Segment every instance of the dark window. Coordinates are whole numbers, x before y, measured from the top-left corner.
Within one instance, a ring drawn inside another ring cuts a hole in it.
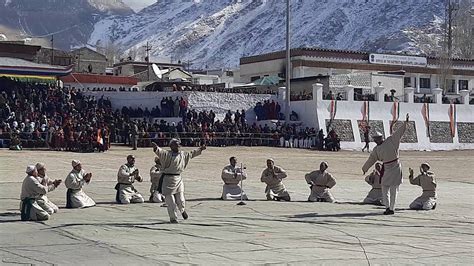
[[[420,78],[420,88],[431,88],[431,79],[429,78]]]
[[[455,84],[455,80],[449,79],[448,79],[446,83],[447,87],[447,92],[454,93],[456,92]]]
[[[458,87],[459,85],[459,90],[468,90],[468,80],[459,80]]]
[[[411,77],[404,77],[404,87],[411,87]]]
[[[285,78],[285,73],[278,73],[278,77],[283,78]]]
[[[251,78],[251,82],[255,81],[256,80],[260,79],[260,76],[254,76],[252,77]]]

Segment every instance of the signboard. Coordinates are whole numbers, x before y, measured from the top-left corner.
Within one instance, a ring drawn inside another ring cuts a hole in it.
[[[408,56],[399,55],[377,54],[369,54],[369,63],[376,64],[396,65],[407,66],[425,67],[427,65],[427,61],[426,57]]]

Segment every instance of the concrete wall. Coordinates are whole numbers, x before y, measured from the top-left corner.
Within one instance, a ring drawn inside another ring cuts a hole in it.
[[[229,110],[233,111],[245,109],[248,122],[254,122],[256,119],[253,109],[257,102],[272,99],[276,100],[275,95],[263,94],[222,93],[208,92],[171,92],[141,91],[139,92],[83,92],[87,95],[94,95],[98,100],[103,94],[105,98],[109,98],[112,104],[112,109],[120,109],[124,106],[136,108],[140,106],[143,110],[147,107],[151,109],[159,105],[163,97],[172,97],[173,99],[182,97],[188,101],[188,107],[199,111],[206,110],[212,110],[216,113],[216,117],[220,119],[224,118],[226,112]]]
[[[450,134],[446,123],[450,123],[448,113],[449,104],[430,104],[430,121],[432,121],[431,130],[431,139],[427,137],[425,124],[421,112],[423,104],[419,103],[410,103],[400,102],[400,120],[404,121],[406,113],[410,113],[410,121],[414,121],[417,142],[413,143],[401,143],[400,149],[405,150],[442,150],[465,149],[474,149],[474,131],[464,128],[462,140],[468,138],[470,143],[460,143],[459,131],[460,123],[469,123],[464,126],[472,128],[474,121],[474,106],[465,104],[456,105],[457,109],[457,126],[455,138],[445,136]],[[357,120],[361,120],[362,115],[361,110],[363,102],[353,101],[338,101],[335,120],[350,120],[350,128],[343,129],[348,131],[352,130],[354,141],[342,141],[340,146],[344,149],[357,150],[363,146],[360,134]],[[390,120],[392,119],[391,110],[393,103],[387,102],[370,102],[370,120],[382,121],[383,125],[383,129],[385,136],[390,136]],[[317,97],[313,101],[317,108],[316,114],[319,127],[326,133],[326,123],[330,115],[328,109],[331,101],[319,99]],[[307,118],[306,115],[301,118],[309,119],[303,123],[314,123],[315,119]],[[446,143],[435,143],[439,138],[447,139]],[[371,149],[376,144],[371,143]],[[316,88],[314,93],[318,94]],[[343,125],[343,121],[339,121]]]

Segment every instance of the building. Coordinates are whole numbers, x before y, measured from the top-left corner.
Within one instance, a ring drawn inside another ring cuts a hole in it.
[[[78,89],[82,91],[127,91],[138,83],[138,79],[133,77],[127,77],[104,75],[93,74],[83,73],[71,73],[70,75],[59,78],[63,83],[64,87]]]
[[[321,75],[352,74],[360,72],[388,75],[392,72],[398,72],[399,76],[402,70],[403,86],[396,89],[397,93],[405,87],[415,87],[415,94],[432,94],[433,89],[443,86],[440,78],[443,71],[439,58],[431,57],[384,54],[379,54],[363,52],[338,50],[310,48],[291,49],[291,70],[292,78],[298,78]],[[286,51],[277,52],[240,58],[240,82],[248,83],[267,75],[285,77],[286,69]],[[474,60],[453,58],[452,67],[448,70],[451,74],[446,88],[442,88],[448,94],[459,95],[459,91],[464,89],[473,90],[474,86]],[[383,84],[387,89],[386,94],[390,93],[389,84]],[[378,84],[376,79],[369,82]]]
[[[151,81],[159,79],[153,70],[152,65],[155,64],[160,70],[177,69],[182,69],[184,68],[182,64],[165,63],[151,62],[127,61],[123,61],[113,65],[114,71],[114,75],[123,76],[132,76],[136,77],[141,81]]]
[[[107,61],[106,56],[91,49],[87,47],[83,47],[72,51],[71,53],[74,57],[75,61],[75,65],[74,70],[79,73],[86,73],[106,75]]]
[[[38,82],[42,82],[55,83],[58,77],[69,75],[72,71],[72,66],[66,67],[46,65],[47,64],[40,64],[22,59],[17,58],[5,57],[0,57],[0,77],[5,77],[14,79],[18,80]]]
[[[35,61],[36,56],[38,52],[41,48],[41,46],[31,45],[27,45],[20,41],[20,42],[1,41],[0,44],[0,57],[5,57],[22,59],[30,61]]]
[[[73,65],[75,64],[75,60],[74,56],[71,52],[61,51],[63,50],[53,49],[44,47],[40,47],[42,48],[37,52],[35,61],[38,63],[45,64],[49,64],[63,66],[68,66]]]

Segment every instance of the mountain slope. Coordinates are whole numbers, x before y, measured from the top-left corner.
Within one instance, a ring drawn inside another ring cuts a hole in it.
[[[90,43],[112,41],[124,50],[139,49],[148,41],[152,46],[151,54],[160,57],[171,57],[176,61],[189,62],[195,67],[229,67],[237,65],[239,57],[285,49],[285,0],[161,0],[138,13],[127,16],[107,18],[97,23],[91,36]],[[402,1],[378,0],[293,0],[291,10],[292,47],[316,47],[357,50],[384,51],[408,51],[416,53],[423,52],[412,33],[414,29],[426,27],[441,17],[443,10],[443,0],[406,0]]]
[[[39,38],[32,38],[33,43],[45,44],[49,46],[50,33],[55,33],[55,47],[67,50],[72,46],[83,46],[88,40],[96,22],[106,17],[113,15],[130,15],[134,12],[120,0],[0,0],[0,33],[6,35],[9,40],[19,40],[34,37]]]

